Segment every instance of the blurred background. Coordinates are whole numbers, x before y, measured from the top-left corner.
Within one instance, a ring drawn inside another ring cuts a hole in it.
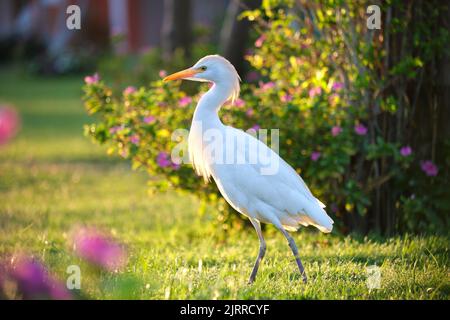
[[[165,62],[173,60],[174,55],[194,59],[205,52],[219,52],[226,56],[235,64],[239,71],[244,71],[243,59],[248,40],[250,23],[246,20],[237,20],[238,15],[245,9],[254,9],[260,5],[262,1],[254,0],[241,4],[236,1],[222,0],[213,1],[201,0],[178,1],[174,0],[158,0],[154,1],[132,0],[66,1],[62,0],[38,1],[17,1],[3,0],[0,5],[1,18],[0,27],[1,58],[3,62],[23,58],[30,66],[31,70],[48,74],[59,74],[89,69],[95,66],[98,58],[107,54],[123,56],[134,56],[156,51],[152,59],[163,58]],[[66,27],[67,14],[66,9],[71,3],[80,6],[82,25],[81,30],[76,32]]]

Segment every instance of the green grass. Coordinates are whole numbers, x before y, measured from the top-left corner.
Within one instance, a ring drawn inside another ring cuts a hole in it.
[[[21,133],[13,142],[0,148],[0,256],[25,252],[41,259],[55,275],[65,281],[67,265],[76,264],[81,265],[83,294],[90,298],[191,299],[422,299],[448,299],[450,290],[448,254],[449,238],[441,236],[412,236],[387,239],[351,237],[321,234],[315,230],[302,230],[294,235],[310,280],[306,286],[301,282],[288,246],[281,234],[269,227],[265,231],[268,248],[255,284],[246,285],[258,248],[257,236],[252,229],[235,230],[225,237],[222,230],[214,226],[214,211],[201,217],[197,213],[200,203],[191,196],[172,193],[148,195],[146,185],[147,176],[141,172],[133,172],[127,163],[106,156],[104,148],[93,144],[83,136],[82,125],[89,121],[80,102],[82,77],[67,77],[55,79],[24,77],[8,69],[0,72],[0,102],[12,103],[19,109],[23,122]],[[125,272],[115,274],[97,271],[75,256],[68,242],[70,232],[78,225],[96,226],[108,230],[127,245],[130,258]],[[368,290],[366,284],[366,267],[375,264],[381,268],[381,289]]]

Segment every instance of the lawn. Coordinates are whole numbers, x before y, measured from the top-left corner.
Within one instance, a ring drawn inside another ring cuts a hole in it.
[[[265,231],[268,250],[255,283],[249,286],[247,282],[258,248],[258,241],[253,229],[234,230],[224,238],[223,230],[214,225],[214,211],[202,216],[198,215],[199,202],[193,196],[170,193],[149,195],[146,186],[147,177],[145,173],[132,171],[126,162],[107,156],[103,147],[92,144],[83,134],[83,124],[89,122],[80,100],[82,77],[38,78],[22,75],[9,69],[0,71],[0,102],[9,102],[19,109],[22,119],[22,131],[9,145],[0,147],[0,256],[25,252],[42,260],[58,278],[65,282],[67,265],[80,265],[82,274],[81,289],[83,295],[90,298],[189,299],[448,299],[450,294],[449,269],[449,236],[407,236],[384,239],[377,237],[342,236],[336,233],[325,235],[315,230],[302,229],[294,235],[310,281],[306,286],[302,283],[287,243],[280,233],[269,227]],[[125,271],[116,274],[96,270],[79,259],[73,252],[68,240],[71,231],[79,225],[94,226],[107,230],[127,245],[130,260]],[[367,268],[370,264],[380,266],[382,288],[369,290],[366,284]]]

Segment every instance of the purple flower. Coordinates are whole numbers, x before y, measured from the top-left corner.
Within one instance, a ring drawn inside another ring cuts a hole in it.
[[[100,81],[100,77],[98,73],[95,73],[95,74],[88,76],[85,77],[84,80],[86,84],[94,84],[99,82]]]
[[[171,160],[170,162],[168,153],[164,152],[160,152],[157,157],[157,163],[159,166],[163,168],[168,167],[171,165]]]
[[[252,108],[248,108],[250,109],[247,109],[246,113],[247,117],[252,117],[254,114],[254,110]]]
[[[245,107],[245,101],[243,101],[243,100],[239,98],[235,100],[235,106],[239,108],[243,107],[244,105]]]
[[[150,124],[151,124],[155,122],[156,121],[156,117],[155,117],[151,115],[149,116],[144,117],[143,121],[145,122],[143,123]]]
[[[367,129],[363,124],[359,124],[354,127],[355,133],[358,135],[362,135],[360,136],[366,135],[368,130]]]
[[[255,47],[259,47],[257,48],[261,47],[266,39],[266,37],[263,33],[255,42]]]
[[[256,82],[259,78],[259,74],[257,73],[258,72],[252,71],[247,74],[246,79],[249,82]]]
[[[87,229],[82,229],[77,231],[74,240],[74,245],[76,253],[81,257],[93,264],[110,271],[114,271],[124,266],[127,260],[125,248],[119,244],[115,242],[109,237],[92,228]]]
[[[322,91],[321,87],[315,87],[309,90],[309,97],[312,98],[316,96],[316,95],[320,95]]]
[[[312,152],[311,156],[311,160],[313,161],[317,161],[321,156],[321,153],[317,151],[313,151],[315,152]]]
[[[16,111],[12,108],[4,106],[2,108],[0,105],[0,145],[6,143],[16,135],[20,126],[20,120],[18,115]]]
[[[435,176],[437,175],[439,170],[438,169],[436,165],[430,160],[426,160],[421,162],[421,169],[429,176]]]
[[[285,95],[282,95],[280,99],[281,101],[287,103],[285,102],[289,102],[292,101],[293,97],[293,96],[287,93],[283,94]]]
[[[403,146],[400,150],[400,154],[404,157],[406,157],[412,154],[412,148],[409,146]]]
[[[159,76],[162,78],[166,77],[167,73],[165,70],[160,70],[159,72]]]
[[[135,134],[133,134],[130,138],[130,142],[135,145],[139,144],[140,139],[139,135]]]
[[[133,86],[128,86],[123,92],[124,95],[129,95],[136,92],[137,91],[135,87]]]
[[[342,89],[343,87],[344,89],[344,84],[341,82],[334,82],[332,86],[332,90],[334,91],[338,91]]]
[[[252,129],[256,131],[257,131],[261,128],[260,125],[256,124],[249,129]]]
[[[176,170],[175,171],[180,169],[180,164],[174,163],[172,163],[172,169]]]
[[[43,265],[36,260],[25,257],[19,257],[14,263],[7,275],[10,279],[16,283],[18,290],[24,299],[52,299],[63,300],[72,299],[71,295],[64,285],[51,276]]]
[[[186,97],[181,98],[179,101],[180,106],[183,107],[187,106],[188,105],[192,102],[192,98],[188,96],[184,96]]]
[[[339,126],[333,126],[331,130],[332,137],[333,136],[337,136],[342,132],[342,128]]]

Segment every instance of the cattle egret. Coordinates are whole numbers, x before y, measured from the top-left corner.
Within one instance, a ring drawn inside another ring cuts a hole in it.
[[[245,132],[223,124],[219,118],[218,111],[227,100],[233,101],[238,97],[240,89],[240,78],[232,63],[218,55],[209,55],[201,59],[192,67],[165,77],[164,81],[183,79],[213,83],[212,87],[201,97],[195,110],[188,140],[189,156],[195,171],[208,182],[212,176],[222,195],[235,210],[248,217],[257,232],[260,244],[259,252],[249,279],[249,284],[254,282],[260,263],[266,253],[266,245],[261,229],[260,223],[271,223],[284,234],[293,253],[303,281],[308,281],[294,240],[287,231],[296,231],[300,225],[306,226],[311,225],[326,233],[332,232],[333,221],[324,210],[325,205],[313,196],[311,192],[297,172],[270,148],[253,136]],[[240,143],[229,143],[229,141],[240,141]]]

